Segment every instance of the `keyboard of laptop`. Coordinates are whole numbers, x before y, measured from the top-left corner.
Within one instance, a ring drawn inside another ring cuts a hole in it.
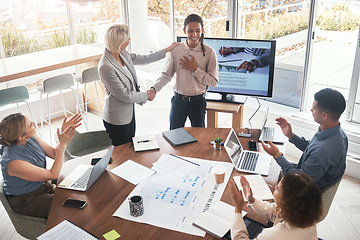
[[[251,152],[246,152],[243,158],[242,164],[241,168],[245,170],[249,170],[254,171],[256,166],[256,164],[258,160],[259,154]]]
[[[249,239],[253,239],[257,237],[262,231],[265,228],[261,225],[253,222],[248,223],[250,224],[246,224],[247,229],[249,234]]]
[[[83,175],[76,180],[71,186],[71,187],[80,188],[85,188],[87,185],[88,181],[90,177],[91,171],[92,173],[92,168],[88,168],[83,174]]]

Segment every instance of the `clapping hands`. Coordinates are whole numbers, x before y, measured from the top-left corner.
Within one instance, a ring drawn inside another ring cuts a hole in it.
[[[67,121],[67,117],[65,117],[62,123],[61,130],[61,132],[63,132],[70,126],[74,126],[74,129],[80,126],[81,124],[82,116],[80,114],[76,114]]]

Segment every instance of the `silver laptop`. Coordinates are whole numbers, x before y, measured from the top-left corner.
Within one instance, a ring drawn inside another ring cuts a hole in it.
[[[271,156],[265,153],[262,153],[244,150],[234,130],[235,129],[231,129],[224,144],[226,150],[228,155],[232,162],[236,170],[243,172],[251,173],[255,173],[263,175],[268,175],[270,167],[271,160]]]
[[[286,141],[285,137],[282,132],[281,129],[272,127],[265,127],[267,121],[269,108],[268,107],[261,126],[261,134],[259,138],[259,141],[263,141],[267,143],[268,140],[275,144],[284,144],[285,139]]]
[[[111,150],[106,153],[106,155],[93,166],[89,165],[81,164],[76,167],[57,187],[62,188],[81,191],[87,191],[106,169],[113,151],[114,147],[112,147]]]

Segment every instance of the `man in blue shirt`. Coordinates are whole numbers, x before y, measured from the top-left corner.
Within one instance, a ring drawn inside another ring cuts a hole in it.
[[[310,141],[295,135],[292,131],[291,125],[285,119],[280,117],[276,119],[277,124],[281,127],[282,131],[296,147],[303,151],[303,153],[297,165],[292,164],[288,161],[274,144],[269,141],[269,146],[262,142],[262,146],[267,153],[273,156],[282,169],[283,173],[290,172],[300,171],[308,174],[317,184],[321,190],[335,183],[342,178],[345,170],[345,164],[348,145],[348,140],[346,135],[340,126],[339,118],[345,109],[346,103],[344,98],[340,92],[327,88],[315,93],[313,105],[311,111],[315,122],[320,124],[318,131]]]

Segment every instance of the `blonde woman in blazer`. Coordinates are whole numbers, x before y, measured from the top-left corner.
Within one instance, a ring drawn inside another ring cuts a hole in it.
[[[143,104],[148,100],[153,100],[155,95],[152,91],[140,92],[138,81],[134,65],[139,64],[145,64],[157,61],[165,57],[166,53],[172,50],[178,43],[174,43],[164,49],[149,55],[141,55],[129,53],[124,49],[130,44],[129,26],[121,24],[116,24],[109,27],[105,35],[105,40],[106,48],[99,62],[98,66],[100,78],[105,87],[105,95],[103,112],[102,116],[104,125],[114,146],[120,145],[131,141],[135,133],[135,122],[134,103]]]

